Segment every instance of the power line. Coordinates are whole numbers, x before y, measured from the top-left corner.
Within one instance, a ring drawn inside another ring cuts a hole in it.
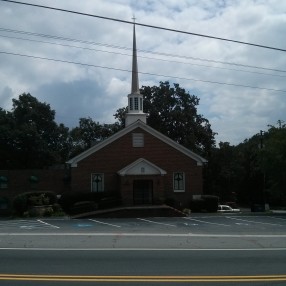
[[[30,32],[26,31],[9,29],[0,27],[0,31],[5,31],[3,32],[22,34],[31,36],[35,36],[52,39],[67,41],[71,42],[75,42],[92,45],[103,46],[110,48],[120,49],[125,50],[133,50],[130,48],[115,45],[100,43],[95,42],[70,38],[39,33]],[[199,61],[204,61],[208,62],[228,65],[232,65],[247,68],[260,69],[264,70],[277,72],[286,73],[286,70],[275,69],[264,67],[255,66],[251,65],[247,65],[233,62],[217,61],[218,60],[207,59],[195,57],[186,56],[170,54],[170,53],[153,52],[151,51],[137,49],[138,52],[146,53],[163,56],[170,57],[174,57],[182,59],[194,60]]]
[[[239,72],[256,74],[269,76],[278,77],[286,77],[286,75],[273,74],[247,70],[237,69],[227,68],[215,66],[205,65],[179,61],[162,59],[160,58],[155,58],[137,55],[138,58],[161,61],[166,62],[173,63],[177,63],[185,65],[189,65],[217,69],[227,70]],[[20,40],[32,42],[47,44],[60,46],[86,50],[99,52],[113,54],[127,56],[131,57],[133,55],[122,53],[109,51],[85,47],[77,46],[66,44],[38,40],[25,38],[15,37],[0,34],[0,38],[1,37],[12,39]],[[274,71],[285,72],[286,74],[286,71],[282,70],[273,69],[266,69],[268,70]],[[171,57],[176,57],[178,56],[174,55]],[[260,67],[260,69],[265,69],[267,68],[264,68]],[[110,47],[110,44],[106,46]],[[170,57],[172,56],[171,55],[167,55]],[[235,65],[239,65],[234,63],[233,63]],[[103,45],[105,44],[101,44],[99,45]],[[205,59],[205,61],[209,61],[207,60]]]
[[[144,75],[147,75],[158,76],[162,77],[178,79],[190,81],[194,81],[208,83],[215,84],[232,86],[248,88],[264,90],[286,93],[286,90],[274,89],[270,88],[245,85],[233,83],[228,83],[215,81],[211,81],[199,79],[187,78],[180,77],[167,75],[158,74],[143,72],[137,72]],[[0,51],[0,54],[4,54],[9,55],[18,56],[36,59],[45,60],[64,63],[72,64],[91,67],[106,69],[120,71],[128,72],[131,73],[132,71],[124,69],[116,68],[109,67],[91,64],[77,62],[64,60],[48,58],[44,57],[27,55],[23,54]]]
[[[196,33],[173,29],[157,26],[140,23],[137,22],[136,25],[150,28],[157,29],[184,34],[213,39],[217,40],[230,42],[240,44],[252,46],[261,48],[274,50],[279,51],[286,52],[286,49],[284,49],[258,44],[247,42],[218,37],[207,35]],[[75,11],[64,9],[47,6],[41,5],[22,2],[9,0],[2,0],[0,1],[7,2],[17,4],[25,5],[35,7],[47,9],[64,12],[84,16],[92,17],[101,19],[106,20],[119,22],[127,24],[134,24],[134,22],[122,20],[114,18],[102,16]]]

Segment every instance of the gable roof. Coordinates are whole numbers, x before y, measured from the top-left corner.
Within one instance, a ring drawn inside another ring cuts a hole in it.
[[[140,158],[125,167],[117,172],[120,176],[131,175],[164,175],[168,173],[166,171],[147,160],[143,158]]]
[[[174,141],[168,137],[157,131],[140,120],[138,120],[101,142],[95,145],[66,162],[66,163],[71,165],[71,167],[77,167],[77,163],[91,155],[101,149],[137,128],[140,128],[172,147],[182,153],[196,161],[198,166],[202,166],[205,163],[207,163],[207,160],[183,146]]]

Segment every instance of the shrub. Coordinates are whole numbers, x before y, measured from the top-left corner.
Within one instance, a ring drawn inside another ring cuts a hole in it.
[[[57,199],[56,194],[53,192],[27,192],[19,195],[14,198],[13,203],[13,208],[16,214],[21,216],[34,206],[40,206],[51,205],[55,203],[56,203]]]

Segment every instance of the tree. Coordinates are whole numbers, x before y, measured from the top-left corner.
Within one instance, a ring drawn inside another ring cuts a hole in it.
[[[72,139],[73,145],[72,151],[69,157],[72,157],[100,142],[112,135],[123,128],[119,123],[109,124],[101,124],[98,122],[93,121],[90,117],[86,118],[79,118],[79,126],[72,129],[70,133]]]
[[[54,120],[55,115],[55,111],[51,109],[49,104],[39,102],[36,98],[29,94],[24,93],[17,99],[13,99],[13,105],[12,112],[6,112],[1,109],[1,121],[5,123],[1,128],[1,142],[2,146],[7,152],[5,161],[2,161],[1,168],[42,168],[57,163],[61,163],[67,159],[68,149],[68,129],[62,125],[58,126]],[[11,128],[9,132],[6,129]]]
[[[12,113],[6,111],[1,108],[0,109],[0,159],[1,157],[0,164],[0,168],[4,169],[9,167],[15,159],[14,144],[16,138],[15,137],[15,122],[14,122]]]
[[[195,96],[191,95],[182,88],[178,84],[174,84],[174,88],[170,86],[169,82],[160,82],[160,85],[151,87],[147,86],[143,86],[140,91],[144,98],[144,112],[148,114],[147,121],[148,125],[152,127],[180,144],[204,156],[208,156],[211,149],[215,143],[214,137],[215,133],[212,132],[210,122],[197,112],[197,107],[199,103],[199,99]],[[115,116],[123,126],[125,120],[124,118],[127,108],[122,108],[117,110]]]
[[[279,204],[277,203],[286,205],[286,124],[283,124],[281,120],[278,121],[278,127],[273,126],[269,126],[269,131],[264,133],[263,148],[261,151],[260,157],[262,169],[264,173],[265,180],[265,184],[264,188],[266,198],[270,203]]]
[[[218,148],[213,148],[213,149],[209,158],[208,165],[205,171],[205,175],[207,179],[205,182],[205,191],[206,193],[219,196],[221,203],[230,202],[237,202],[237,192],[239,192],[239,183],[238,185],[239,178],[239,174],[241,174],[241,168],[235,146],[231,146],[229,142],[220,142]]]

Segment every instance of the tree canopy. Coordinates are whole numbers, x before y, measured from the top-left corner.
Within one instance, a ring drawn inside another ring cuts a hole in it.
[[[209,161],[207,169],[206,192],[218,195],[223,202],[232,201],[236,201],[243,204],[253,204],[258,203],[260,204],[269,203],[273,205],[286,205],[286,124],[281,124],[281,120],[278,120],[278,127],[270,126],[268,130],[264,132],[260,132],[236,146],[232,146],[227,142],[221,142],[218,147],[213,149]]]
[[[17,99],[13,99],[13,107],[11,112],[1,110],[0,120],[1,148],[1,158],[5,158],[1,162],[1,168],[36,168],[62,162],[62,157],[66,155],[68,147],[67,141],[68,133],[68,128],[65,128],[63,124],[57,125],[54,120],[55,111],[51,109],[49,104],[39,102],[37,99],[29,94],[24,93]]]

